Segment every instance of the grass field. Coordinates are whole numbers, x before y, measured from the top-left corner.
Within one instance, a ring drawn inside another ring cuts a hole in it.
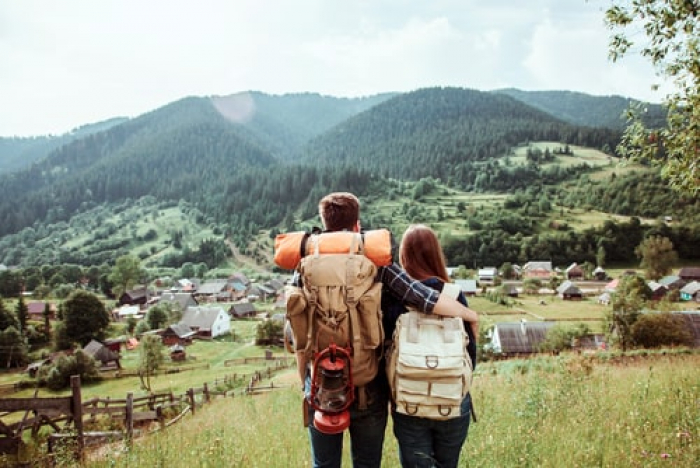
[[[235,367],[225,367],[225,361],[247,357],[264,357],[264,349],[253,344],[258,321],[231,321],[234,334],[210,341],[198,340],[187,348],[188,360],[183,362],[173,362],[166,358],[162,371],[151,379],[152,391],[156,393],[161,392],[171,392],[182,395],[187,389],[235,374],[250,374],[260,369],[260,365],[239,365]],[[124,398],[127,393],[132,392],[135,397],[149,394],[141,388],[139,377],[124,377],[120,378],[107,378],[100,383],[84,385],[82,392],[84,398],[99,397]],[[123,369],[138,369],[139,351],[122,349],[120,361]],[[7,384],[29,379],[23,371],[0,372],[0,384]],[[68,390],[60,392],[52,392],[46,389],[40,389],[38,396],[56,396],[68,394]],[[12,395],[12,397],[30,397],[34,395],[34,388],[28,388]],[[165,373],[168,369],[193,366],[197,369],[176,373]],[[276,356],[282,353],[282,348],[272,348]],[[112,375],[111,371],[107,376]]]
[[[472,394],[479,420],[471,425],[468,439],[462,451],[460,467],[549,467],[576,466],[624,467],[655,466],[695,467],[700,454],[697,438],[700,431],[700,415],[697,405],[700,400],[700,354],[671,353],[666,355],[628,356],[602,355],[595,357],[569,355],[483,364],[477,368]],[[239,466],[252,467],[309,466],[308,438],[301,424],[301,395],[297,386],[261,396],[218,400],[164,432],[136,440],[131,450],[120,443],[94,453],[85,465],[89,467],[121,467],[142,466],[197,467]],[[388,421],[382,467],[398,467],[397,447]],[[343,467],[350,467],[347,431]],[[277,378],[288,383],[288,373]]]

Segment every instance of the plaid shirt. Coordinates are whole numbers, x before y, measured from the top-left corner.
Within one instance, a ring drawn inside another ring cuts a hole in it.
[[[391,265],[379,268],[377,276],[377,281],[381,281],[390,292],[405,305],[413,307],[427,314],[432,314],[434,308],[439,296],[438,291],[412,278],[396,263],[392,263]]]
[[[434,308],[439,296],[439,292],[417,280],[412,279],[398,264],[394,263],[385,267],[380,267],[377,274],[376,281],[383,283],[386,288],[404,304],[415,308],[427,314],[432,314]],[[296,271],[291,282],[295,286],[301,286],[301,277]]]

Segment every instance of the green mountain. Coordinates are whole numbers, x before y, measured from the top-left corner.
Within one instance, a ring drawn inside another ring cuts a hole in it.
[[[565,91],[526,91],[510,88],[493,91],[497,93],[507,95],[528,105],[541,110],[563,121],[576,125],[594,127],[603,127],[621,130],[626,126],[625,111],[632,105],[643,105],[645,111],[643,119],[646,125],[657,128],[665,126],[665,111],[661,105],[646,103],[620,96],[594,96],[579,92]]]
[[[106,121],[81,126],[68,133],[58,136],[12,137],[0,137],[0,174],[15,171],[26,167],[36,161],[45,157],[58,148],[73,141],[110,128],[126,121],[126,118],[113,118]]]
[[[508,96],[458,88],[430,88],[397,96],[337,126],[309,143],[305,161],[317,165],[351,165],[388,177],[414,179],[429,176],[445,180],[453,180],[462,188],[471,189],[484,165],[495,158],[507,155],[514,146],[532,141],[555,141],[599,148],[614,147],[619,136],[618,132],[606,129],[592,129],[573,126]]]
[[[240,124],[261,140],[269,142],[274,155],[282,160],[293,160],[299,158],[302,147],[311,139],[320,135],[354,115],[362,112],[394,96],[394,94],[383,94],[361,98],[337,98],[311,93],[290,94],[281,96],[275,96],[257,92],[246,92],[223,97],[213,97],[212,101],[217,109],[233,123]]]
[[[468,237],[445,245],[460,258],[478,251],[480,259],[517,257],[525,238],[534,239],[568,223],[553,218],[552,211],[579,207],[630,216],[682,216],[692,220],[700,210],[696,202],[672,195],[653,172],[617,171],[611,151],[619,137],[619,130],[576,126],[506,95],[454,88],[429,88],[410,93],[357,99],[336,99],[313,94],[271,96],[260,93],[246,93],[223,97],[189,97],[69,142],[26,168],[0,177],[0,212],[0,264],[31,266],[51,259],[84,265],[106,262],[133,250],[152,264],[176,266],[184,262],[206,262],[212,268],[221,261],[225,238],[243,255],[258,256],[270,251],[269,238],[280,230],[298,229],[315,222],[318,199],[330,191],[349,190],[380,207],[363,224],[400,226],[420,220],[448,223],[444,228]],[[425,196],[439,197],[442,192],[447,196],[442,214],[419,209]],[[571,249],[588,259],[597,249],[592,233],[583,244]],[[482,194],[498,203],[482,204],[479,212],[466,194]],[[536,253],[550,250],[549,243],[536,241],[531,250]],[[583,148],[603,150],[590,157]],[[621,260],[634,254],[622,249]],[[577,243],[577,237],[569,235],[566,242]],[[122,233],[121,225],[132,227]]]

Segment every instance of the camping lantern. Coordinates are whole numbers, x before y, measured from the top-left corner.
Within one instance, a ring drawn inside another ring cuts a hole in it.
[[[349,351],[331,343],[329,347],[318,353],[315,357],[310,398],[311,406],[315,409],[314,426],[323,433],[332,434],[343,432],[350,425],[350,415],[348,409],[354,400],[354,389],[351,374],[351,363]]]

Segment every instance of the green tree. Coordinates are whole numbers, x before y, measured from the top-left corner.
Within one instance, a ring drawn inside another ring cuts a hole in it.
[[[500,273],[504,279],[508,279],[506,280],[512,279],[515,275],[515,271],[513,266],[511,262],[507,262],[503,263],[500,269]]]
[[[647,348],[655,348],[667,346],[692,346],[694,338],[686,323],[685,318],[678,314],[664,313],[650,313],[641,315],[631,328],[632,338],[636,346],[641,346]]]
[[[27,343],[20,332],[13,326],[11,326],[0,332],[0,364],[6,368],[17,367],[21,367],[27,364],[28,350]]]
[[[672,270],[674,264],[677,260],[678,256],[671,241],[667,237],[655,236],[650,236],[645,239],[639,244],[635,250],[636,257],[641,258],[640,267],[645,269],[646,278],[657,280],[666,275]]]
[[[19,328],[19,332],[23,335],[26,331],[28,316],[28,308],[24,300],[24,298],[20,293],[16,307],[16,314],[18,322]]]
[[[168,320],[169,316],[169,311],[165,306],[161,305],[157,305],[150,308],[149,309],[145,317],[145,319],[149,325],[150,329],[153,330],[161,328],[165,325]]]
[[[527,278],[522,282],[523,292],[530,294],[537,294],[539,290],[542,286],[542,281],[536,278]]]
[[[135,284],[142,280],[145,275],[141,267],[140,261],[137,257],[130,255],[125,255],[118,258],[108,277],[108,279],[112,285],[112,290],[117,299],[125,292],[133,288]]]
[[[632,328],[639,317],[646,302],[651,296],[651,291],[642,277],[634,275],[629,275],[622,277],[612,298],[612,310],[606,314],[607,329],[616,337],[623,351],[625,351],[633,344],[632,332]]]
[[[46,302],[42,313],[44,321],[44,332],[46,335],[49,340],[51,336],[51,325],[50,321],[51,313],[51,307],[50,303]]]
[[[696,1],[661,0],[649,1],[636,0],[619,5],[616,1],[605,13],[605,22],[613,32],[610,43],[610,58],[614,62],[636,49],[653,64],[659,77],[669,82],[674,87],[664,99],[667,110],[666,127],[661,129],[648,129],[642,121],[643,106],[631,108],[628,115],[630,122],[618,147],[620,155],[638,160],[649,160],[661,167],[662,175],[674,189],[696,194],[700,191],[700,166],[697,162],[700,157],[700,40],[700,4]]]
[[[576,327],[572,328],[557,323],[552,329],[547,332],[546,339],[540,344],[540,350],[544,352],[560,352],[572,348],[575,340],[591,333],[590,328],[585,324],[580,324]]]
[[[40,385],[46,385],[49,389],[57,391],[66,388],[70,385],[70,379],[72,375],[79,375],[82,383],[87,383],[99,381],[101,379],[97,364],[93,358],[82,350],[78,350],[71,356],[60,356],[52,366],[42,366],[39,370],[37,376],[37,380]]]
[[[141,339],[139,347],[139,365],[138,370],[142,388],[151,392],[151,383],[150,378],[155,372],[164,362],[164,347],[160,337],[156,335],[144,335]]]
[[[132,316],[130,316],[127,320],[127,331],[129,335],[133,335],[137,324],[138,322],[136,318]]]
[[[598,248],[596,255],[596,260],[597,266],[598,266],[602,268],[605,266],[606,258],[606,252],[604,247],[601,243]]]
[[[274,320],[266,320],[258,324],[256,331],[256,345],[268,345],[282,342],[284,338],[284,324],[282,321]]]
[[[56,344],[58,349],[69,349],[74,342],[84,346],[93,339],[101,340],[105,338],[110,319],[104,304],[92,293],[82,290],[75,290],[63,303],[63,316],[62,325],[56,332]]]
[[[182,278],[186,278],[190,279],[195,277],[195,265],[191,262],[186,262],[182,264],[180,274]]]
[[[0,332],[10,327],[17,327],[17,319],[16,315],[11,313],[7,308],[3,299],[0,295]]]

